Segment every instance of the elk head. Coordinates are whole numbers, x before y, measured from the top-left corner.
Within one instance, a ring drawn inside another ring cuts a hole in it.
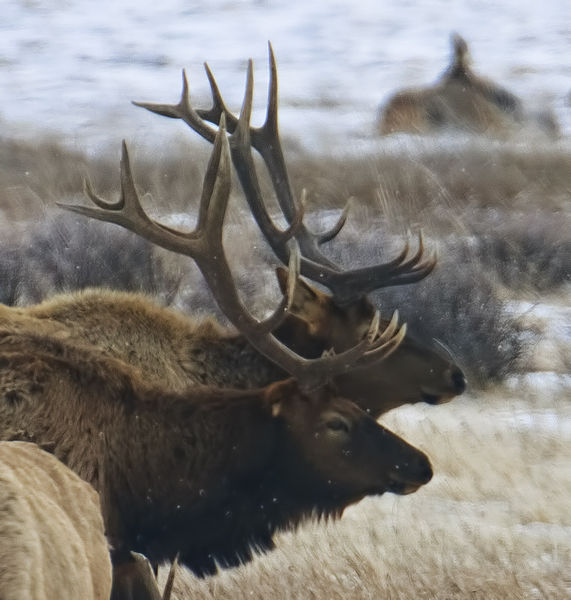
[[[295,469],[287,478],[288,484],[297,487],[300,494],[315,495],[318,488],[328,500],[344,499],[345,505],[369,495],[387,492],[406,494],[414,492],[432,479],[432,470],[428,457],[382,426],[353,403],[340,396],[333,386],[328,385],[309,393],[303,393],[292,379],[270,385],[266,392],[267,401],[271,403],[273,416],[282,421],[287,433],[279,445],[282,456],[282,474]]]
[[[432,404],[440,404],[448,401],[465,390],[466,382],[463,372],[441,349],[433,349],[417,341],[407,334],[397,349],[381,363],[370,368],[360,368],[336,377],[335,381],[340,393],[356,402],[366,412],[376,418],[391,409],[404,404],[423,401]],[[276,331],[276,335],[295,351],[309,357],[317,357],[331,348],[336,352],[343,352],[362,338],[375,311],[373,304],[365,296],[346,305],[337,304],[334,297],[319,290],[300,279],[295,289],[290,308],[289,315]],[[287,280],[287,269],[278,266],[277,274],[280,287],[285,294]],[[389,326],[389,321],[381,320],[383,328]]]

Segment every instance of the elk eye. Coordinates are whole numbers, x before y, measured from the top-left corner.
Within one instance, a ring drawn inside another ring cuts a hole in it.
[[[349,423],[345,420],[341,418],[332,418],[327,421],[326,425],[329,429],[338,432],[342,432],[349,433]]]

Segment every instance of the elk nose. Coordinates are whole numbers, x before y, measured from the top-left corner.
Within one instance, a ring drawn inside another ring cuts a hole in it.
[[[453,370],[451,377],[452,383],[456,394],[461,394],[465,391],[466,387],[466,379],[464,373],[458,368]]]
[[[424,455],[420,454],[414,459],[407,463],[407,469],[405,474],[401,469],[397,469],[393,474],[391,481],[389,483],[388,490],[399,495],[405,495],[415,492],[420,487],[430,481],[433,475],[433,471],[428,458]]]
[[[419,462],[417,471],[418,475],[418,479],[420,483],[425,484],[431,480],[433,476],[433,470],[429,460],[426,456],[421,457],[423,458],[419,458]]]

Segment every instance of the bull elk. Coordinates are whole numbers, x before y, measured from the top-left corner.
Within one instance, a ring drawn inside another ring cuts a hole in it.
[[[421,88],[401,90],[392,96],[381,109],[378,128],[380,134],[385,135],[397,132],[425,134],[451,129],[502,137],[516,133],[523,128],[554,138],[558,136],[558,127],[554,117],[550,113],[528,114],[519,98],[501,86],[490,80],[476,74],[470,67],[470,55],[467,43],[460,35],[454,34],[451,39],[452,45],[452,60],[450,65],[433,85]]]
[[[5,600],[108,600],[111,592],[111,564],[109,550],[104,532],[98,496],[94,489],[53,456],[31,443],[11,441],[0,442],[0,599]]]
[[[278,257],[287,265],[289,258],[288,235],[293,234],[302,250],[300,269],[305,276],[330,288],[332,296],[300,280],[292,295],[289,309],[275,331],[276,338],[306,358],[317,358],[327,351],[344,352],[362,339],[376,310],[366,293],[381,287],[414,282],[426,276],[435,266],[435,257],[425,258],[421,236],[418,251],[410,258],[408,243],[393,261],[367,268],[344,271],[323,255],[319,247],[340,232],[347,215],[346,210],[333,230],[320,236],[312,234],[303,224],[303,211],[293,196],[278,134],[277,113],[277,72],[274,55],[270,48],[270,90],[266,123],[261,129],[249,126],[253,89],[252,67],[250,63],[242,113],[239,120],[226,108],[211,71],[207,68],[214,105],[209,111],[195,111],[190,104],[186,74],[183,78],[183,95],[178,105],[142,105],[155,113],[181,119],[208,141],[214,142],[216,131],[207,124],[224,117],[232,133],[230,137],[231,156],[250,207],[263,233]],[[225,387],[246,388],[262,387],[287,376],[283,368],[272,362],[240,333],[231,332],[211,323],[201,323],[153,304],[147,297],[137,294],[96,290],[54,297],[41,304],[25,308],[0,307],[0,326],[22,330],[41,331],[81,343],[88,342],[140,369],[149,378],[179,392],[196,383]],[[437,350],[428,348],[407,335],[395,351],[380,365],[366,366],[337,375],[334,380],[340,391],[374,417],[405,403],[423,401],[435,404],[447,401],[464,391],[466,384],[463,373],[450,357]],[[121,224],[156,243],[183,253],[182,236],[166,229],[161,240],[149,228],[148,218],[141,216],[136,223],[96,197],[88,184],[88,194],[97,205],[106,207],[104,213],[83,207],[70,207],[77,212]],[[251,146],[260,153],[268,169],[281,207],[290,224],[290,233],[279,231],[265,208],[251,151]],[[122,176],[123,198],[133,216],[142,212],[132,179],[126,148],[124,148]],[[282,267],[277,272],[282,293],[287,289],[287,270]],[[381,321],[381,328],[389,327],[390,321]]]

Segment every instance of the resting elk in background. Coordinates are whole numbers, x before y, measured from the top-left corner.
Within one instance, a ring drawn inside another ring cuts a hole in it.
[[[434,85],[422,88],[402,90],[393,95],[381,109],[378,127],[379,133],[385,135],[397,132],[427,134],[452,129],[501,137],[516,133],[524,128],[531,133],[538,133],[553,138],[558,136],[558,127],[554,116],[548,112],[533,115],[526,112],[520,99],[501,86],[474,73],[470,67],[470,56],[467,43],[460,35],[454,34],[451,39],[453,52],[451,64]]]
[[[266,320],[259,322],[245,308],[238,295],[222,245],[222,231],[230,189],[230,160],[227,133],[221,124],[206,176],[196,231],[180,233],[151,220],[142,210],[133,182],[126,152],[122,164],[123,195],[119,203],[91,210],[137,229],[142,228],[150,239],[194,258],[223,312],[257,350],[293,377],[259,389],[237,390],[193,385],[181,394],[151,383],[128,363],[106,356],[95,347],[40,333],[0,331],[0,434],[4,438],[20,435],[40,443],[53,443],[55,456],[104,494],[106,532],[113,548],[112,559],[116,571],[130,567],[132,551],[141,552],[156,564],[180,554],[180,562],[201,575],[216,572],[217,564],[228,567],[252,559],[252,549],[266,550],[272,547],[274,531],[293,527],[313,515],[340,517],[345,507],[368,495],[412,493],[433,477],[428,457],[380,425],[326,382],[336,374],[378,364],[401,343],[405,331],[393,322],[381,331],[377,312],[364,336],[355,346],[339,354],[329,353],[317,359],[302,358],[271,333],[287,313],[298,275],[299,253],[292,251],[286,294],[275,311]]]
[[[94,489],[53,456],[30,442],[0,442],[0,599],[9,600],[108,600],[111,592],[111,564],[109,550],[105,536],[98,495]],[[3,402],[16,401],[16,392],[3,382]]]
[[[210,111],[195,111],[190,104],[185,75],[182,99],[178,105],[142,105],[155,113],[181,119],[208,141],[213,142],[216,134],[207,121],[216,122],[224,115],[230,131],[231,156],[252,212],[271,247],[285,265],[289,259],[288,235],[294,235],[302,250],[300,269],[306,277],[330,288],[332,297],[301,280],[296,286],[287,315],[274,334],[296,352],[308,358],[316,358],[326,351],[344,352],[362,339],[376,310],[366,294],[377,288],[415,282],[427,275],[435,265],[435,258],[425,258],[421,237],[417,254],[408,258],[408,244],[394,261],[362,269],[343,270],[322,254],[318,246],[334,237],[344,225],[346,210],[332,232],[319,236],[310,233],[303,223],[303,213],[293,196],[278,134],[277,117],[277,73],[274,56],[270,51],[270,93],[266,124],[258,129],[249,126],[253,90],[252,67],[248,71],[248,82],[241,119],[237,119],[225,106],[211,72],[207,68],[214,104]],[[140,369],[147,377],[173,390],[181,391],[198,383],[223,387],[251,388],[260,387],[284,378],[287,373],[249,343],[247,336],[224,329],[211,322],[200,323],[154,304],[144,295],[102,290],[89,290],[52,298],[41,304],[26,308],[0,307],[0,326],[21,330],[41,331],[81,343],[88,342]],[[340,392],[375,417],[404,403],[424,401],[434,404],[445,402],[464,391],[466,384],[464,374],[451,358],[406,336],[401,344],[382,364],[338,374],[334,380]],[[261,192],[251,151],[251,146],[260,153],[267,167],[283,212],[291,224],[289,233],[279,231],[267,211]],[[180,246],[148,234],[146,222],[127,224],[124,217],[110,211],[94,214],[87,208],[75,207],[78,212],[121,224],[160,245],[184,253]],[[136,193],[126,170],[122,185],[127,199]],[[287,269],[279,268],[278,279],[283,292],[287,284]],[[98,204],[98,199],[88,187],[89,196]],[[390,323],[382,320],[382,328]]]

